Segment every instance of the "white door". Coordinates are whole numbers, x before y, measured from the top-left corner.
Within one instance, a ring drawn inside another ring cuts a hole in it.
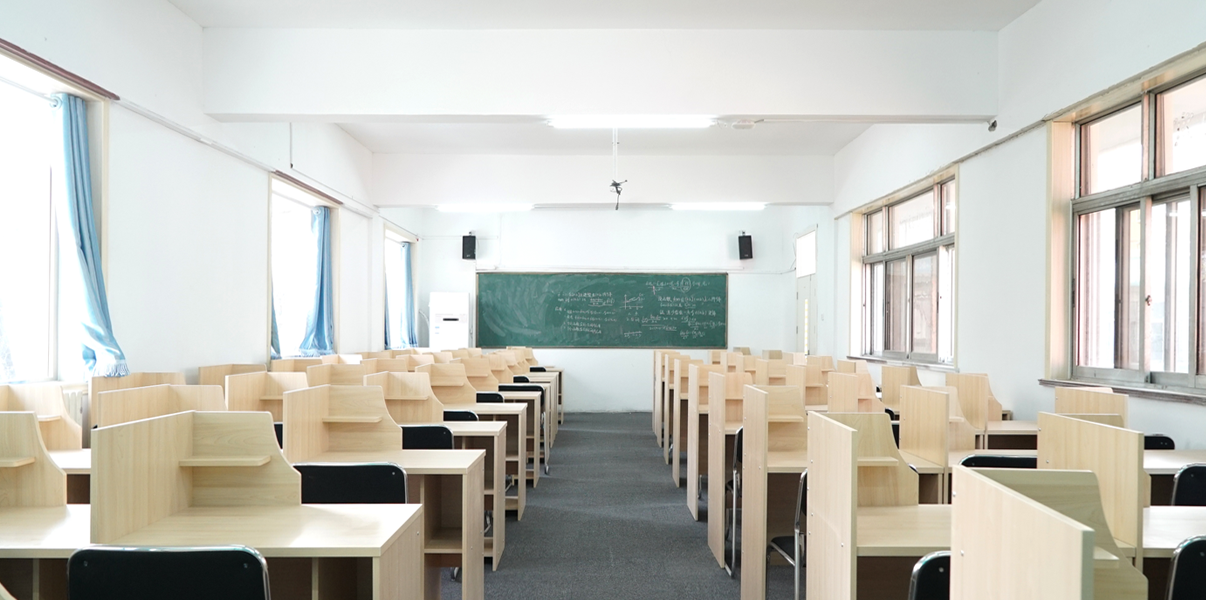
[[[796,335],[797,333],[796,351],[811,354],[815,348],[816,336],[816,307],[814,283],[815,274],[803,277],[798,277],[796,289],[797,322]]]

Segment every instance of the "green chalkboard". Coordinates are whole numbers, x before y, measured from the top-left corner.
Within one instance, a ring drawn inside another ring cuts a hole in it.
[[[479,273],[477,296],[477,346],[482,347],[526,346],[543,348],[727,348],[727,274],[547,273]]]

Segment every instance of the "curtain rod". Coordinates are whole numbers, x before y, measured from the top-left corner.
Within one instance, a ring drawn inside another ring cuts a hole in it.
[[[59,101],[54,95],[45,94],[37,90],[30,88],[19,83],[3,77],[0,77],[0,83],[4,83],[26,93],[45,99],[53,105],[57,105]]]
[[[48,72],[72,85],[76,86],[98,96],[115,101],[121,99],[118,95],[96,84],[85,78],[65,69],[6,40],[0,38],[0,51],[4,51],[15,58]]]

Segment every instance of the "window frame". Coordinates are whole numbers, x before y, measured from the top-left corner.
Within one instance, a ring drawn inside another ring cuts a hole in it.
[[[336,355],[341,352],[340,343],[341,235],[340,204],[326,196],[306,187],[304,183],[272,173],[269,178],[267,212],[267,284],[269,292],[266,312],[268,316],[265,340],[266,354],[270,356],[272,351],[271,342],[272,335],[274,300],[273,279],[273,203],[277,195],[303,206],[315,207],[324,206],[329,209],[332,271],[333,351]],[[295,356],[282,354],[282,358],[298,358]],[[292,190],[287,194],[281,193],[280,190]]]
[[[382,244],[383,254],[387,244],[393,241],[397,243],[407,243],[411,245],[410,257],[410,268],[412,275],[412,287],[411,292],[414,311],[410,318],[417,328],[418,322],[418,297],[417,286],[413,285],[414,279],[414,253],[417,248],[418,237],[412,233],[388,221],[384,221],[382,231]],[[388,287],[388,270],[383,256],[382,265],[382,302],[388,311],[387,293]],[[383,345],[384,350],[399,349],[403,348],[391,348]],[[399,239],[391,240],[391,236]],[[387,313],[386,317],[387,321],[389,317]]]
[[[1072,130],[1075,159],[1072,163],[1075,195],[1071,200],[1070,293],[1066,314],[1071,327],[1067,356],[1071,380],[1161,389],[1183,390],[1199,394],[1206,390],[1206,336],[1202,336],[1203,299],[1203,224],[1202,211],[1206,206],[1206,165],[1162,176],[1164,168],[1163,94],[1206,78],[1206,72],[1198,71],[1143,91],[1139,97],[1127,98],[1110,108],[1074,121]],[[1127,306],[1124,295],[1129,267],[1122,254],[1127,243],[1122,234],[1122,211],[1137,207],[1139,212],[1140,284],[1142,299],[1150,298],[1148,269],[1152,267],[1149,240],[1156,225],[1152,220],[1152,206],[1180,199],[1189,201],[1190,256],[1188,271],[1189,332],[1188,369],[1185,373],[1152,370],[1151,341],[1152,307],[1142,300],[1139,318],[1138,369],[1120,367],[1135,342],[1128,337],[1123,317]],[[1117,209],[1114,271],[1115,275],[1114,368],[1081,366],[1082,322],[1080,312],[1082,249],[1082,216],[1110,209]],[[1143,157],[1142,179],[1138,183],[1093,194],[1085,194],[1085,156],[1083,139],[1085,126],[1137,105],[1141,106]]]
[[[955,169],[950,169],[909,187],[875,204],[861,212],[861,271],[858,279],[862,286],[861,324],[862,328],[860,356],[864,358],[947,368],[955,366],[957,321],[955,314],[951,314],[951,356],[945,362],[939,351],[942,346],[938,339],[934,338],[934,352],[917,352],[913,346],[915,333],[913,309],[915,257],[934,256],[936,287],[941,295],[941,255],[945,247],[955,248],[958,231],[958,177]],[[932,238],[907,246],[891,249],[892,208],[931,194],[934,209]],[[887,264],[904,259],[907,291],[904,311],[905,327],[905,351],[889,349],[892,307]],[[882,313],[879,317],[882,323],[882,351],[876,353],[874,324],[876,299],[872,296],[875,285],[873,272],[876,264],[883,264]],[[870,255],[870,216],[874,214],[881,214],[880,246],[884,251]],[[934,331],[938,332],[941,319],[940,298],[934,297]],[[950,217],[954,226],[948,227],[945,204],[948,199],[954,201]],[[950,277],[957,281],[957,253],[952,261]],[[950,311],[957,314],[955,298],[948,301]],[[951,294],[957,295],[957,285],[952,281]]]

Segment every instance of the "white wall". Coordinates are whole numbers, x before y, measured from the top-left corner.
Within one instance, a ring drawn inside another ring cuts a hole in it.
[[[382,216],[420,235],[414,256],[419,309],[425,313],[431,291],[461,291],[473,294],[477,269],[522,270],[634,270],[657,271],[711,270],[729,272],[729,343],[755,348],[793,350],[795,345],[794,262],[794,233],[831,220],[827,207],[771,207],[762,212],[726,213],[680,212],[622,207],[620,211],[601,209],[551,209],[519,213],[476,215],[442,213],[429,209],[385,208]],[[536,350],[539,361],[566,367],[567,409],[574,411],[648,410],[652,355],[650,350],[568,349],[564,350]],[[478,261],[465,261],[460,259],[460,237],[471,230],[478,236]],[[754,260],[738,260],[736,237],[742,229],[753,236]],[[420,344],[426,343],[426,322],[420,321]],[[829,230],[821,227],[819,236],[827,236]],[[831,259],[822,253],[823,265]]]
[[[119,107],[110,112],[108,236],[106,244],[108,266],[107,291],[115,333],[133,371],[185,371],[191,380],[198,366],[234,362],[266,362],[268,355],[268,214],[269,180],[266,174],[211,148],[178,135]]]

